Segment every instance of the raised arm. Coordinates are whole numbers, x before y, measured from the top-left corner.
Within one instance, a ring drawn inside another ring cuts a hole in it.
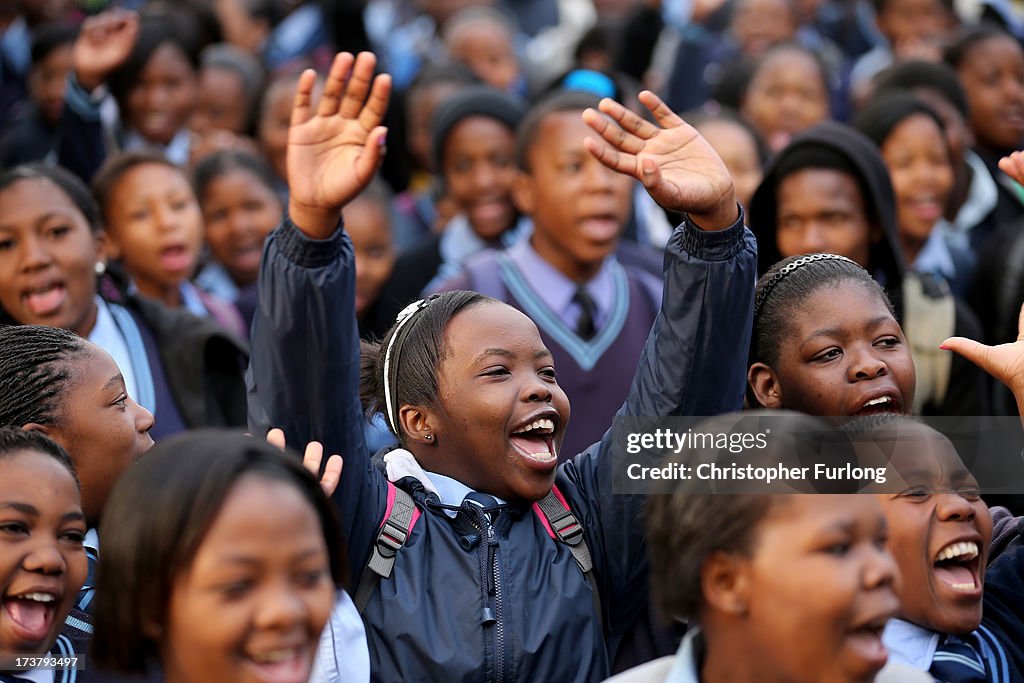
[[[657,126],[609,99],[601,101],[600,112],[588,109],[583,118],[601,137],[587,140],[588,149],[609,168],[639,179],[660,206],[687,215],[667,244],[662,307],[640,359],[630,394],[619,414],[639,416],[687,415],[713,415],[741,408],[752,319],[753,290],[756,279],[756,241],[744,227],[729,171],[709,143],[651,92],[644,91],[639,100],[652,112]]]
[[[619,416],[712,415],[738,409],[742,406],[756,272],[756,244],[752,234],[744,228],[729,172],[709,144],[653,94],[645,91],[639,98],[653,113],[658,126],[644,120],[613,101],[603,100],[599,112],[588,109],[583,118],[601,136],[586,143],[591,152],[608,167],[639,179],[660,205],[687,215],[666,246],[663,303],[640,359],[630,392]],[[613,480],[619,453],[613,450],[618,437],[613,424],[600,443],[564,467],[562,483],[576,495],[571,505],[585,511],[584,523],[599,570],[610,643],[628,631],[646,602],[647,578],[643,525],[644,495],[616,494]]]
[[[350,543],[350,559],[356,568],[365,558],[370,532],[357,513],[379,520],[379,483],[373,475],[363,436],[363,418],[359,400],[359,350],[354,297],[354,257],[351,242],[340,228],[340,210],[366,186],[379,164],[386,130],[380,125],[388,100],[391,79],[385,75],[374,77],[375,57],[367,52],[355,57],[339,53],[333,64],[319,104],[311,103],[315,73],[307,70],[299,80],[293,108],[287,156],[290,197],[288,218],[269,236],[264,251],[259,282],[259,304],[253,323],[248,384],[249,423],[252,433],[266,433],[270,427],[279,427],[295,442],[321,441],[328,453],[342,453],[346,463],[334,496]]]

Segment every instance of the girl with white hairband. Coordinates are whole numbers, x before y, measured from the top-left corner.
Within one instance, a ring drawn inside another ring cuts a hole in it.
[[[598,681],[608,676],[616,649],[647,605],[647,566],[641,524],[644,496],[615,495],[613,488],[614,432],[569,462],[557,465],[557,452],[571,411],[534,322],[517,310],[474,292],[455,291],[419,301],[404,309],[380,346],[364,345],[360,360],[354,305],[354,269],[351,243],[338,223],[339,210],[370,181],[382,154],[385,130],[380,126],[391,86],[388,75],[373,76],[373,55],[338,55],[316,110],[310,104],[313,73],[300,78],[289,137],[289,217],[268,239],[260,277],[260,307],[254,320],[249,385],[251,428],[279,425],[295,440],[316,438],[347,459],[335,499],[348,540],[350,563],[369,644],[373,680],[493,680]],[[639,179],[662,206],[688,214],[667,246],[664,303],[620,414],[643,416],[721,413],[738,408],[742,401],[756,259],[755,242],[744,226],[727,169],[709,145],[650,92],[640,96],[658,124],[647,122],[609,99],[582,115],[595,132],[587,147],[605,165]],[[382,412],[403,447],[384,454],[382,467],[371,461],[363,438],[361,397],[369,410]],[[554,499],[559,516],[534,511]]]

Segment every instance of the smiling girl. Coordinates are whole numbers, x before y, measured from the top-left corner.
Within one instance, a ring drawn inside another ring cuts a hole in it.
[[[74,604],[87,575],[87,560],[83,542],[87,527],[80,503],[79,485],[73,465],[64,449],[41,434],[6,427],[0,429],[0,656],[51,655],[55,657],[69,656],[76,651],[67,637],[59,635],[65,619]],[[76,681],[76,670],[57,671],[40,669],[21,673],[33,681]]]
[[[290,216],[270,237],[260,278],[262,305],[254,322],[249,411],[253,430],[273,421],[299,440],[315,434],[331,452],[344,452],[347,462],[336,497],[346,527],[353,575],[362,574],[397,486],[411,497],[418,521],[395,558],[392,573],[363,595],[373,675],[386,680],[513,678],[521,680],[594,681],[608,676],[610,656],[646,605],[646,563],[640,518],[643,496],[614,496],[611,469],[612,435],[560,467],[557,456],[569,417],[569,401],[557,383],[555,367],[535,325],[519,311],[473,292],[449,292],[407,308],[376,350],[364,355],[362,394],[379,408],[404,447],[385,455],[386,475],[372,464],[363,441],[352,246],[338,222],[338,212],[369,182],[380,160],[385,131],[380,125],[391,85],[388,75],[373,77],[374,57],[338,55],[315,112],[310,103],[314,73],[303,74],[296,94],[289,140]],[[728,171],[709,145],[652,93],[640,95],[660,125],[651,124],[609,99],[582,115],[595,133],[586,148],[608,167],[641,180],[657,202],[689,215],[668,244],[665,300],[621,413],[636,415],[715,414],[739,407],[743,384],[743,358],[708,356],[710,350],[747,343],[755,257],[753,240],[743,226]],[[531,507],[540,500],[569,507],[582,526],[595,571],[588,578],[566,544],[555,541]]]

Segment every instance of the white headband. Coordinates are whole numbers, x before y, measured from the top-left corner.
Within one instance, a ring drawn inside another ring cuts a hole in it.
[[[396,416],[396,406],[392,404],[390,373],[391,357],[397,339],[402,329],[412,318],[414,314],[427,306],[432,299],[427,298],[415,301],[401,310],[396,318],[396,327],[389,341],[384,358],[384,390],[386,407],[389,424],[396,435],[400,438],[400,434]],[[397,356],[395,362],[397,366]]]

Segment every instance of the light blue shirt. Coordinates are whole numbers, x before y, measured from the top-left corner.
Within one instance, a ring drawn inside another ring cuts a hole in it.
[[[322,632],[309,683],[367,683],[370,677],[370,667],[368,647],[363,622],[350,596],[344,591],[339,591],[336,603],[327,624]]]
[[[124,378],[127,394],[137,401],[139,397],[137,380],[128,347],[123,335],[110,312],[107,303],[98,295],[96,299],[97,311],[97,319],[93,329],[88,336],[88,340],[104,349],[110,355],[121,372]]]
[[[893,618],[886,623],[882,636],[883,644],[889,652],[890,661],[900,663],[921,671],[929,671],[940,639],[940,634],[926,629],[915,624],[899,619]]]
[[[467,495],[475,490],[456,479],[436,473],[423,470],[436,489],[441,503],[447,505],[456,507],[461,506]],[[456,510],[444,510],[449,517],[455,518]],[[492,495],[498,504],[505,504],[506,501]]]
[[[528,281],[537,297],[569,328],[575,329],[581,310],[580,305],[573,300],[579,285],[572,281],[538,254],[528,240],[524,239],[506,250],[506,254]],[[612,271],[615,258],[610,256],[605,259],[596,275],[582,287],[593,300],[597,309],[594,322],[595,328],[600,329],[608,319],[614,305],[615,293],[615,283]]]

